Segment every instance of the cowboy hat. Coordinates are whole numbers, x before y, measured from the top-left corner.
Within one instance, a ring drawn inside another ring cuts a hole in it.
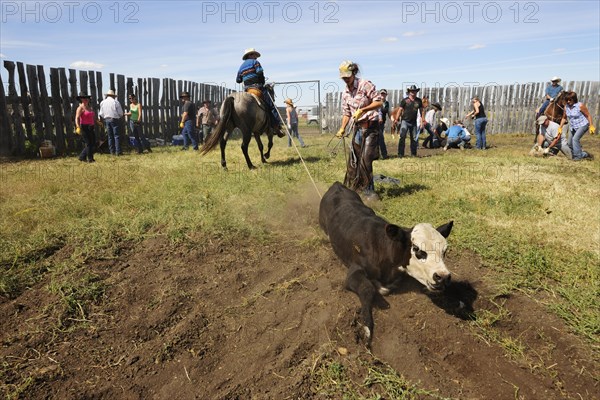
[[[543,115],[539,117],[538,117],[536,121],[537,124],[540,125],[544,123],[548,118],[544,115]]]
[[[550,81],[553,82],[560,82],[561,80],[561,78],[557,76],[553,76]]]
[[[407,92],[412,92],[410,91],[419,92],[420,90],[420,88],[416,87],[414,84],[412,85],[411,86],[407,88]]]
[[[109,89],[105,95],[107,96],[116,97],[115,91],[112,89],[110,89],[110,91]]]
[[[384,95],[383,94],[387,95],[388,93],[386,89],[382,89],[380,90],[380,94]]]
[[[183,98],[185,97],[190,98],[190,96],[189,92],[185,91],[181,93],[179,97],[182,98]]]
[[[293,101],[289,98],[287,98],[284,102],[284,103],[289,105],[293,107]]]
[[[77,97],[75,98],[79,101],[80,101],[84,98],[91,99],[91,96],[82,91],[81,91]]]
[[[249,48],[245,50],[242,59],[245,60],[252,54],[256,54],[256,56],[257,58],[261,56],[261,54],[253,48]]]
[[[438,103],[432,103],[432,105],[431,103],[432,107],[434,107],[439,111],[443,110],[442,109],[442,106]]]
[[[448,118],[443,117],[443,118],[440,119],[441,122],[445,124],[445,125],[449,127],[450,126],[450,122]]]

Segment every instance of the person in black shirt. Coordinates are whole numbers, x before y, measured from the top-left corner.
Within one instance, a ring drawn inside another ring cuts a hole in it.
[[[190,139],[194,150],[198,150],[198,144],[194,136],[194,131],[196,119],[196,107],[194,103],[190,101],[190,93],[185,91],[181,93],[180,98],[183,104],[182,109],[182,113],[181,118],[180,127],[183,131],[181,133],[183,137],[184,143],[182,150],[188,150],[188,139]]]
[[[475,119],[474,123],[476,139],[476,148],[478,149],[485,150],[487,145],[486,144],[486,133],[485,131],[488,120],[485,113],[484,106],[481,102],[478,96],[474,96],[471,101],[473,105],[473,110],[467,114],[467,117],[471,117]]]
[[[417,156],[417,114],[420,112],[423,127],[425,124],[425,115],[423,111],[423,104],[421,99],[417,97],[417,93],[421,90],[414,85],[411,85],[407,90],[409,96],[401,100],[399,112],[399,119],[401,123],[400,128],[400,137],[398,147],[398,157],[400,158],[404,157],[406,136],[408,132],[410,136],[410,150],[412,156]]]

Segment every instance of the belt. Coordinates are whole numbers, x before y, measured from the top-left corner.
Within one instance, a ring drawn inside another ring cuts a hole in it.
[[[379,123],[378,121],[374,121],[364,120],[366,121],[361,121],[357,123],[360,128],[365,129],[375,129],[379,127]]]

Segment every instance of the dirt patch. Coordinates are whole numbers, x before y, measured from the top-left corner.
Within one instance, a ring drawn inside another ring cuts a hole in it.
[[[490,300],[488,283],[492,278],[473,255],[451,253],[447,261],[459,285],[452,297],[430,297],[410,278],[399,292],[388,297],[390,309],[375,311],[375,335],[371,353],[356,341],[358,298],[342,288],[346,271],[333,254],[325,237],[313,234],[313,239],[303,231],[270,244],[242,243],[212,238],[192,238],[191,244],[175,246],[159,235],[121,252],[115,259],[91,261],[79,272],[104,288],[88,309],[65,315],[57,295],[48,290],[50,276],[15,299],[0,302],[2,378],[1,394],[21,392],[20,399],[243,399],[328,398],[310,378],[317,364],[327,356],[342,364],[359,358],[364,364],[385,362],[421,388],[438,392],[440,396],[464,399],[599,399],[598,363],[587,346],[569,332],[561,320],[530,299],[520,295]],[[496,341],[465,315],[455,312],[463,299],[478,312],[505,313],[504,317],[489,326]],[[49,261],[58,263],[65,252],[56,252]],[[342,354],[326,350],[344,348]],[[317,230],[314,218],[310,230]]]

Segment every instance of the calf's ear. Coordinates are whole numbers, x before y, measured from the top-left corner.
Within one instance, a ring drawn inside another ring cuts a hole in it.
[[[453,221],[449,221],[447,224],[439,226],[437,229],[440,234],[445,238],[446,238],[449,236],[453,226]]]
[[[392,239],[400,241],[405,240],[408,238],[407,234],[404,229],[396,225],[392,224],[388,224],[385,226],[386,234]]]

